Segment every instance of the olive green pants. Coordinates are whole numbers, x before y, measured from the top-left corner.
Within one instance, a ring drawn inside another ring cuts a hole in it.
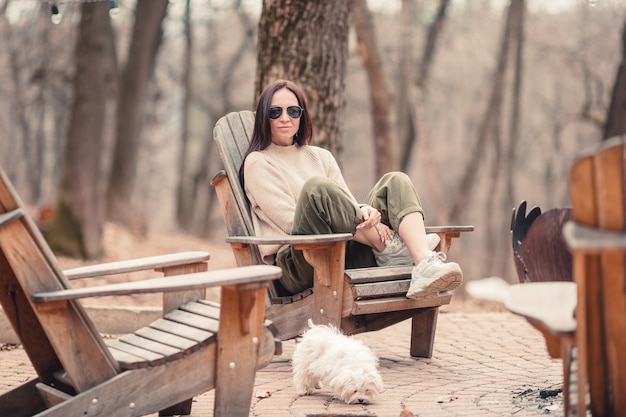
[[[347,193],[331,180],[320,177],[314,177],[307,181],[303,187],[299,196],[295,213],[292,235],[306,235],[340,233],[350,233],[354,235],[362,217],[361,209],[353,201]],[[423,216],[423,211],[420,199],[409,177],[401,172],[392,172],[384,175],[369,192],[364,203],[376,208],[381,214],[381,222],[396,231],[405,215],[419,211]],[[283,245],[277,253],[276,264],[282,268],[283,274],[280,281],[287,292],[295,294],[313,286],[313,268],[305,261],[302,251],[293,249],[291,245]],[[347,241],[346,246],[346,269],[376,266],[376,262],[371,248],[356,241]]]

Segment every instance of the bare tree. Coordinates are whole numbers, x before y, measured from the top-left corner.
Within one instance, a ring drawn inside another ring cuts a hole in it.
[[[415,15],[415,0],[402,0],[400,19],[400,47],[399,68],[396,89],[396,117],[397,145],[400,170],[407,171],[410,158],[410,151],[405,153],[405,150],[410,150],[415,136],[415,127],[411,109],[410,90],[411,86],[414,82],[414,64],[413,60]]]
[[[435,212],[443,214],[447,211],[445,202],[442,193],[443,188],[438,171],[429,155],[431,150],[431,144],[427,134],[426,121],[424,109],[429,76],[436,51],[439,38],[444,26],[449,0],[440,0],[435,17],[429,26],[427,34],[427,39],[417,71],[418,74],[414,82],[409,83],[408,108],[412,111],[409,113],[410,123],[404,130],[413,134],[406,137],[401,150],[401,167],[412,177],[422,176],[427,179],[431,193],[431,204],[436,207]],[[420,152],[425,154],[424,163],[418,166],[416,162]],[[447,221],[445,218],[438,221]]]
[[[505,276],[509,257],[508,235],[501,232],[508,229],[508,214],[513,206],[511,190],[502,190],[513,183],[513,172],[510,165],[514,164],[515,147],[518,139],[519,131],[522,55],[523,22],[525,6],[525,0],[511,0],[507,12],[507,16],[500,44],[500,49],[490,97],[479,129],[477,142],[470,156],[470,162],[466,168],[450,216],[453,222],[458,222],[462,209],[469,203],[480,163],[485,161],[487,155],[492,154],[488,169],[486,189],[491,190],[485,203],[486,244],[485,251],[492,255],[485,258],[487,263],[483,270]],[[510,123],[508,134],[509,140],[505,143],[503,135],[505,84],[507,69],[510,61],[511,49],[515,45],[513,88]]]
[[[338,1],[328,0],[315,1],[301,0],[265,0],[259,26],[258,43],[256,89],[255,98],[259,95],[266,84],[275,79],[286,78],[300,85],[309,98],[315,133],[314,140],[316,144],[327,148],[340,159],[343,148],[341,141],[345,104],[345,77],[348,52],[348,38],[353,4],[351,0]]]
[[[505,174],[506,194],[504,200],[504,208],[511,208],[515,206],[517,202],[516,189],[514,180],[515,176],[516,158],[517,147],[520,140],[521,110],[522,81],[523,69],[524,31],[525,9],[525,0],[520,0],[513,3],[511,7],[513,16],[511,20],[513,41],[515,46],[514,69],[514,76],[512,92],[512,101],[509,131],[509,138],[504,168]]]
[[[441,32],[445,23],[447,11],[451,0],[440,0],[440,2],[435,17],[429,27],[421,61],[419,67],[418,80],[418,84],[424,87],[428,84],[430,73],[432,66],[438,40]]]
[[[177,216],[179,225],[186,230],[199,236],[210,236],[220,230],[213,225],[215,221],[222,221],[221,213],[215,216],[213,208],[216,204],[215,194],[210,184],[212,176],[221,165],[212,138],[212,127],[219,116],[242,108],[241,100],[237,101],[237,89],[233,87],[240,84],[240,69],[246,66],[245,59],[251,60],[256,50],[256,24],[240,5],[240,0],[234,0],[231,5],[226,17],[221,21],[207,20],[202,28],[207,35],[200,41],[192,43],[194,37],[191,22],[192,13],[185,21],[186,33],[187,53],[194,57],[201,56],[205,60],[188,58],[189,68],[184,70],[183,87],[185,92],[182,137],[182,147],[180,158]],[[191,127],[192,119],[190,113],[192,109],[204,115],[207,134],[201,134],[199,151],[194,151],[186,145],[193,133]],[[207,74],[211,84],[205,88],[197,88],[203,75],[197,76],[198,72]],[[223,34],[218,25],[227,25],[233,33]],[[228,45],[222,45],[221,36],[227,37]],[[231,15],[235,21],[231,22]]]
[[[506,20],[500,43],[500,49],[498,54],[497,65],[494,72],[489,99],[480,124],[478,132],[478,137],[475,144],[469,151],[470,160],[461,179],[459,188],[452,206],[449,217],[451,222],[458,222],[461,213],[464,206],[469,203],[469,199],[472,193],[479,166],[485,155],[489,139],[494,132],[494,127],[499,121],[503,99],[505,78],[509,60],[508,59],[510,47],[511,31],[511,7],[509,6],[508,19]]]
[[[178,167],[177,209],[176,214],[178,222],[183,228],[188,229],[190,226],[192,217],[193,199],[189,189],[191,184],[188,180],[187,169],[188,147],[190,132],[190,112],[192,96],[192,87],[191,78],[192,72],[193,42],[191,16],[191,1],[187,0],[185,5],[184,22],[184,34],[185,44],[182,86],[184,95],[181,109],[182,117],[181,135],[180,138],[181,148],[178,160]]]
[[[385,173],[397,169],[396,159],[395,144],[392,139],[389,110],[390,106],[389,92],[382,66],[382,61],[378,51],[376,36],[372,15],[365,0],[355,0],[354,13],[354,25],[358,43],[357,47],[365,68],[369,81],[370,105],[373,127],[375,164],[376,168],[375,172],[376,178],[380,178]]]
[[[113,35],[109,17],[109,4],[102,2],[83,3],[81,10],[81,17],[75,53],[76,71],[74,82],[74,95],[65,150],[65,162],[63,166],[58,200],[52,221],[47,232],[49,242],[53,250],[75,257],[88,258],[98,257],[102,251],[102,235],[104,219],[104,184],[102,180],[102,170],[101,151],[103,144],[103,127],[105,119],[106,91],[112,80],[114,72],[112,61],[112,43]]]
[[[423,119],[424,93],[426,91],[439,39],[444,27],[450,0],[440,0],[435,17],[428,27],[426,39],[420,62],[417,66],[417,72],[415,79],[411,79],[406,85],[407,91],[413,93],[407,97],[407,107],[408,114],[401,119],[405,125],[400,129],[405,132],[401,138],[401,158],[400,165],[402,170],[408,170],[410,162],[416,158],[416,151],[415,146],[418,141],[427,142],[424,117]],[[410,15],[413,9],[412,0],[405,0],[402,7],[408,9],[402,12]],[[411,71],[403,76],[407,77],[415,73]],[[406,53],[409,46],[405,46],[402,53]],[[403,72],[410,71],[404,68]],[[403,24],[411,24],[409,21]],[[427,175],[433,176],[426,171]],[[428,171],[429,167],[425,167]]]
[[[134,188],[136,176],[136,168],[139,156],[140,140],[149,82],[153,73],[156,56],[162,39],[162,24],[167,12],[169,0],[138,0],[135,11],[135,20],[126,63],[121,78],[117,101],[116,136],[111,171],[107,193],[107,216],[114,221],[142,229],[144,226],[141,217],[133,214],[130,204],[130,199]]]
[[[621,62],[618,68],[613,89],[611,103],[608,112],[607,122],[605,124],[603,136],[606,139],[619,135],[626,134],[626,20],[622,32],[622,57]]]

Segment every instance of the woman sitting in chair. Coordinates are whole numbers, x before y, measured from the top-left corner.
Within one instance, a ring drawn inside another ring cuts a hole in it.
[[[401,172],[386,173],[368,194],[364,203],[358,203],[346,184],[335,158],[328,150],[311,145],[313,128],[304,94],[298,86],[288,80],[277,80],[266,87],[259,98],[251,141],[240,170],[240,177],[250,204],[256,236],[304,235],[342,233],[351,233],[354,239],[346,245],[346,268],[398,265],[414,265],[410,287],[406,296],[413,299],[424,299],[434,297],[441,291],[453,290],[462,283],[462,272],[458,264],[451,262],[445,263],[446,255],[432,250],[440,243],[437,234],[426,235],[423,209],[418,195],[409,177]],[[294,294],[313,286],[313,268],[305,261],[302,251],[293,249],[291,245],[259,246],[264,263],[279,265],[284,270],[280,281],[286,290]]]

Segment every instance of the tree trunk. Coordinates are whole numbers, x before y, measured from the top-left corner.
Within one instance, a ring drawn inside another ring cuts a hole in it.
[[[65,151],[65,162],[62,169],[60,189],[55,212],[48,231],[48,240],[53,250],[75,257],[88,258],[98,257],[102,251],[102,234],[104,218],[104,196],[103,192],[101,150],[103,146],[103,133],[106,103],[106,91],[112,80],[114,72],[111,47],[112,31],[109,18],[109,4],[102,2],[83,3],[75,54],[76,58],[76,73],[74,81],[74,92]]]
[[[605,126],[603,135],[605,139],[620,135],[626,134],[626,20],[622,32],[622,58],[617,73],[613,89],[611,103],[608,112],[607,121]]]
[[[412,105],[409,94],[411,87],[414,82],[413,76],[414,72],[412,69],[414,65],[412,50],[414,46],[414,13],[415,0],[402,0],[402,8],[400,16],[400,24],[401,26],[399,44],[400,44],[400,57],[398,82],[396,88],[396,119],[397,143],[396,148],[398,152],[400,170],[406,172],[410,159],[410,151],[405,153],[405,150],[410,150],[416,133],[415,128],[415,124],[412,115]]]
[[[509,133],[509,138],[505,165],[506,191],[504,206],[510,209],[517,206],[518,200],[514,179],[515,178],[516,156],[517,147],[520,140],[520,133],[522,98],[522,86],[523,64],[525,5],[525,0],[514,0],[511,5],[514,15],[512,21],[512,36],[516,46],[515,51],[514,79],[513,84],[512,103]]]
[[[130,201],[136,178],[136,169],[139,153],[141,129],[143,124],[145,104],[149,82],[152,76],[157,52],[162,39],[162,23],[167,13],[168,0],[138,0],[135,12],[135,21],[126,64],[122,74],[118,97],[116,136],[108,192],[107,216],[112,220],[125,225],[143,228],[144,222],[140,216],[132,212]]]
[[[354,13],[354,23],[358,45],[358,50],[364,65],[369,81],[370,100],[373,129],[375,157],[375,168],[376,180],[384,174],[397,169],[395,154],[395,145],[391,134],[389,118],[389,111],[390,103],[389,94],[376,41],[375,31],[372,16],[367,4],[366,0],[355,0]]]
[[[427,85],[436,49],[437,41],[445,23],[446,15],[450,0],[440,0],[439,6],[435,17],[429,28],[425,46],[423,51],[422,58],[419,68],[419,78],[418,82],[423,88]]]
[[[426,144],[427,141],[423,115],[424,97],[427,88],[430,71],[437,48],[437,43],[445,22],[449,0],[440,0],[438,11],[428,29],[426,42],[422,54],[421,60],[418,66],[418,74],[416,80],[410,84],[410,91],[412,91],[412,100],[409,107],[412,111],[412,127],[413,135],[409,137],[401,151],[402,158],[401,165],[405,170],[409,170],[409,166],[412,160],[417,160],[417,146],[420,142]],[[428,161],[428,157],[423,159]],[[432,176],[430,172],[426,174]]]
[[[475,184],[475,180],[481,163],[484,159],[487,150],[488,140],[491,136],[493,125],[497,122],[496,117],[500,112],[501,105],[503,100],[505,76],[508,63],[508,58],[510,46],[511,29],[510,16],[509,11],[509,17],[506,21],[501,40],[499,53],[488,102],[479,127],[477,141],[473,147],[468,148],[470,160],[462,177],[458,190],[455,194],[456,198],[451,208],[449,218],[451,223],[458,223],[463,210],[468,203]]]
[[[192,74],[192,59],[193,41],[191,19],[191,1],[187,0],[185,5],[184,26],[185,45],[183,75],[182,84],[184,94],[182,103],[181,116],[182,121],[180,141],[181,147],[178,163],[177,210],[176,212],[178,224],[186,230],[191,227],[193,210],[193,197],[190,192],[191,184],[188,177],[187,169],[188,147],[190,131],[190,114],[192,91],[191,72]]]
[[[409,107],[411,111],[412,129],[413,134],[401,150],[402,159],[401,163],[407,173],[413,178],[424,177],[428,183],[431,196],[430,202],[438,218],[436,221],[440,223],[447,223],[446,214],[447,210],[443,195],[443,186],[438,172],[441,168],[434,165],[430,153],[431,144],[427,138],[426,119],[424,115],[424,105],[429,73],[437,47],[438,40],[444,26],[449,0],[440,0],[438,11],[428,30],[427,41],[422,54],[421,62],[418,68],[418,76],[415,82],[410,84]],[[423,163],[418,165],[418,156]]]
[[[257,72],[255,83],[255,100],[268,83],[279,78],[288,79],[298,84],[307,96],[314,125],[314,143],[328,149],[340,160],[342,152],[342,144],[343,122],[345,110],[345,77],[348,52],[348,38],[353,4],[352,0],[335,1],[331,0],[312,1],[304,0],[265,0],[260,20],[258,39]]]
[[[206,125],[212,128],[218,116],[242,109],[239,104],[234,104],[233,93],[236,89],[232,85],[237,83],[237,69],[256,47],[256,31],[258,22],[253,22],[244,9],[238,8],[236,2],[231,5],[242,27],[232,27],[232,31],[243,32],[240,43],[229,51],[229,56],[218,55],[218,42],[210,41],[199,51],[191,51],[193,55],[201,54],[208,63],[202,70],[213,80],[211,91],[194,89],[194,83],[189,80],[185,81],[185,109],[192,104],[203,112]],[[221,165],[212,137],[212,132],[203,136],[199,151],[191,153],[183,142],[180,163],[185,165],[179,170],[181,177],[178,193],[177,217],[180,226],[187,231],[201,237],[210,237],[221,232],[219,227],[214,227],[216,222],[223,222],[222,217],[214,215],[217,200],[213,188],[210,184],[212,176]],[[208,38],[219,39],[215,26],[217,22],[206,21],[203,28]],[[193,45],[189,42],[187,47],[191,49]],[[184,110],[183,114],[187,114],[189,110]],[[190,128],[186,124],[185,131]],[[192,171],[188,167],[195,167]],[[190,70],[192,64],[188,63]],[[184,120],[189,116],[183,116]],[[190,26],[188,36],[191,31]]]

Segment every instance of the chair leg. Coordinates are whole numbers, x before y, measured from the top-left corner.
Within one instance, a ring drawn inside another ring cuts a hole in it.
[[[563,341],[562,348],[562,354],[563,380],[563,391],[564,413],[564,417],[571,417],[572,408],[571,393],[571,384],[572,380],[571,376],[572,368],[572,362],[573,346]]]
[[[220,298],[221,304],[219,330],[217,342],[217,350],[214,417],[245,417],[249,415],[258,358],[264,332],[263,321],[265,305],[265,288],[237,289],[222,285]]]
[[[419,313],[412,318],[412,323],[410,349],[410,356],[417,357],[430,358],[432,355],[439,307],[433,307]]]
[[[190,415],[191,413],[193,399],[190,399],[174,405],[163,410],[159,411],[159,417],[166,417],[180,415]]]
[[[581,357],[577,346],[572,346],[572,362],[570,366],[572,367],[572,375],[577,379],[573,382],[576,390],[575,396],[576,403],[572,404],[571,415],[578,417],[587,417],[588,400],[588,396],[586,378],[580,367],[585,365],[581,363]]]

